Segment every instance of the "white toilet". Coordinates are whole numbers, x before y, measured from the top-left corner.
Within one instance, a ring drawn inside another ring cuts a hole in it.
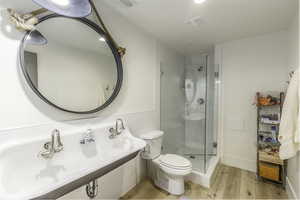
[[[145,149],[141,154],[142,158],[151,161],[150,166],[152,166],[153,177],[155,185],[160,188],[165,190],[171,194],[176,195],[180,195],[184,193],[184,176],[190,174],[192,171],[192,165],[190,161],[183,157],[178,155],[172,154],[161,155],[162,141],[164,132],[160,131],[152,131],[147,133],[139,136],[146,141],[147,145]]]

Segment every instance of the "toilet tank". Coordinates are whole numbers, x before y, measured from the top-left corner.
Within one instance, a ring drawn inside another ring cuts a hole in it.
[[[163,136],[163,131],[155,130],[156,131],[151,131],[140,135],[140,138],[146,141],[147,144],[145,148],[145,151],[142,151],[141,155],[143,159],[147,159],[147,160],[156,158],[156,157],[160,156],[161,152]]]

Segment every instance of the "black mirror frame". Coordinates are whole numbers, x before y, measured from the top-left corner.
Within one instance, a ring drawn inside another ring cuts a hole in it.
[[[22,72],[25,77],[26,81],[30,87],[39,98],[40,98],[46,103],[62,111],[63,111],[76,114],[92,114],[98,112],[102,110],[108,106],[115,100],[119,93],[121,89],[123,80],[123,70],[121,57],[118,52],[117,48],[114,44],[109,38],[102,28],[92,21],[86,18],[74,18],[63,16],[56,14],[51,14],[43,17],[39,19],[39,23],[40,23],[46,20],[59,17],[72,19],[80,22],[88,26],[98,33],[101,37],[104,37],[114,56],[115,61],[117,66],[117,81],[116,86],[111,96],[110,97],[104,104],[97,108],[92,110],[79,112],[78,111],[74,111],[62,108],[63,107],[58,106],[50,101],[36,88],[31,79],[26,69],[26,67],[24,63],[24,51],[26,38],[29,36],[30,32],[29,30],[24,36],[20,45],[19,52],[19,59]]]

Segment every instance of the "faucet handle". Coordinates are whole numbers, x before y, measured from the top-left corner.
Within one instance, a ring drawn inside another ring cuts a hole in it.
[[[119,135],[121,134],[123,130],[125,130],[124,124],[122,118],[121,120],[120,118],[116,120],[116,129],[115,127],[116,131],[116,134]],[[119,127],[119,123],[121,123],[121,127]]]
[[[57,139],[57,143],[56,147],[54,147],[55,152],[59,152],[63,150],[63,146],[60,135],[60,131],[58,129],[54,129],[52,132],[52,137],[55,137],[55,135]],[[54,141],[53,144],[54,146]]]
[[[116,120],[116,123],[120,122],[121,124],[121,128],[120,126],[121,130],[125,130],[125,128],[123,120],[120,118]]]
[[[60,132],[58,129],[54,129],[52,132],[52,134],[56,135],[61,133]]]

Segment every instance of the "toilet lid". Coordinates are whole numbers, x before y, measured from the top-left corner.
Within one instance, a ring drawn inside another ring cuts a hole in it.
[[[181,156],[173,154],[165,154],[167,155],[162,155],[159,159],[160,163],[164,165],[176,168],[187,168],[191,166],[191,162],[185,158]]]

